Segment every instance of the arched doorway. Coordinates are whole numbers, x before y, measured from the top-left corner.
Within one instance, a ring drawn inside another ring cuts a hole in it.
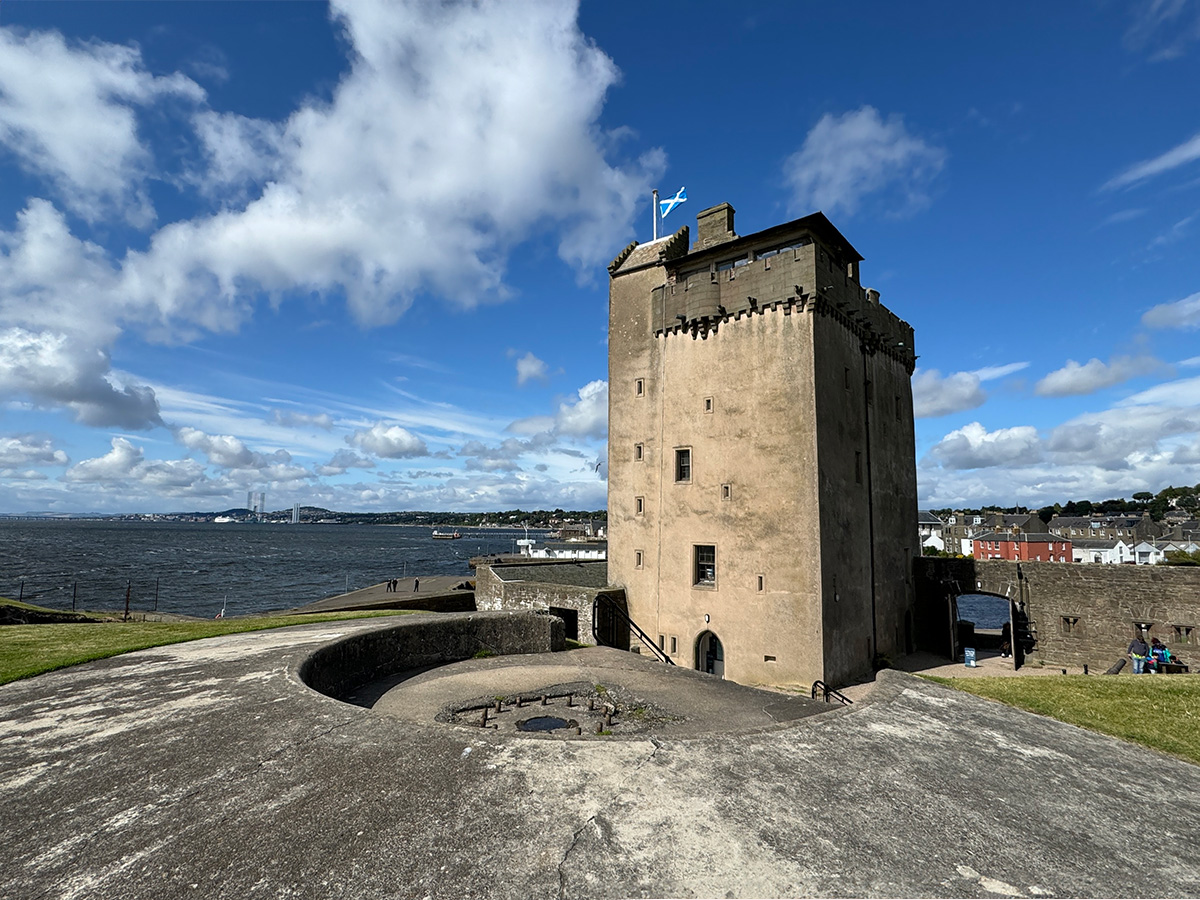
[[[724,678],[725,660],[723,646],[718,637],[710,631],[705,631],[698,637],[696,645],[696,669],[721,678]]]
[[[952,638],[955,658],[961,658],[964,646],[971,646],[977,649],[977,659],[984,655],[999,655],[1011,657],[1013,669],[1021,668],[1025,655],[1034,644],[1023,603],[1002,595],[980,592],[972,592],[958,595],[951,598]]]

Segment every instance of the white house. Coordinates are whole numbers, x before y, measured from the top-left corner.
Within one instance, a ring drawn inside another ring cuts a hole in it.
[[[1073,561],[1077,563],[1118,564],[1130,563],[1134,562],[1134,556],[1133,549],[1122,540],[1104,539],[1072,539],[1072,546]]]

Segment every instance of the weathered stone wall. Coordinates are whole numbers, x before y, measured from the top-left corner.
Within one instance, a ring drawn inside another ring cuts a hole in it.
[[[1085,565],[1058,563],[924,558],[917,560],[917,592],[922,647],[948,654],[951,598],[964,593],[988,593],[1023,601],[1038,642],[1028,659],[1049,664],[1084,665],[1104,670],[1123,655],[1139,623],[1149,623],[1148,638],[1156,637],[1186,661],[1200,663],[1200,568],[1153,566]],[[1186,639],[1179,639],[1175,626],[1192,629]]]
[[[317,649],[298,666],[296,673],[302,682],[318,692],[337,698],[343,698],[356,687],[411,669],[444,664],[470,658],[483,649],[497,655],[552,652],[565,649],[562,621],[551,616],[526,613],[491,613],[447,614],[434,617],[414,616],[388,628],[359,632]]]

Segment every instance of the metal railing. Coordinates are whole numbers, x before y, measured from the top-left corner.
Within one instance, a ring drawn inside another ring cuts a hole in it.
[[[829,687],[827,684],[819,680],[813,683],[811,690],[811,699],[817,699],[819,693],[826,704],[831,702],[831,698],[839,701],[844,705],[851,705],[853,701],[838,691]]]
[[[595,599],[593,605],[592,628],[593,636],[597,643],[603,645],[604,643],[599,631],[599,610],[602,603],[607,604],[607,610],[610,615],[614,614],[626,623],[634,635],[661,661],[669,665],[675,665],[670,656],[661,648],[634,622],[625,609],[610,596],[606,594],[600,594]]]

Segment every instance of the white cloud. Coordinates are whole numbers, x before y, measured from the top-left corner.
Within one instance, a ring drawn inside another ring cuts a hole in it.
[[[165,313],[215,328],[242,317],[248,291],[343,293],[360,321],[373,324],[393,320],[424,290],[466,306],[503,295],[503,263],[507,250],[550,222],[560,227],[559,255],[576,267],[602,260],[631,233],[632,212],[664,165],[661,152],[619,169],[605,161],[606,139],[595,127],[606,92],[618,76],[612,61],[581,35],[572,5],[486,2],[455,6],[361,2],[334,6],[334,17],[353,47],[351,66],[328,103],[309,103],[291,116],[278,139],[260,134],[253,123],[207,119],[206,140],[221,173],[279,172],[245,208],[167,226],[156,234],[147,252],[129,254],[125,266],[129,288],[138,296],[155,297]],[[277,150],[279,159],[254,161]]]
[[[601,380],[597,380],[584,385],[577,393],[577,398],[560,404],[553,418],[552,433],[557,436],[600,439],[607,435],[608,394],[608,382]]]
[[[114,383],[107,354],[100,350],[76,343],[66,335],[51,332],[33,333],[20,328],[0,329],[0,396],[27,396],[40,405],[67,405],[80,423],[96,426],[113,426],[129,429],[144,429],[162,424],[154,391],[149,387],[134,383]]]
[[[338,450],[327,463],[316,467],[315,470],[318,475],[325,476],[332,476],[343,475],[348,470],[352,468],[371,469],[376,467],[376,463],[370,458],[361,456],[349,450]]]
[[[544,381],[547,376],[547,366],[545,362],[537,358],[532,352],[528,352],[516,361],[517,381],[519,385],[523,385],[533,379]]]
[[[285,450],[277,450],[269,454],[253,451],[240,439],[232,435],[211,435],[187,426],[176,429],[175,434],[179,443],[191,450],[202,452],[211,464],[226,469],[250,469],[291,480],[295,477],[303,477],[307,474],[303,470],[289,471],[292,456]]]
[[[1021,426],[988,432],[979,422],[973,422],[948,434],[928,452],[929,460],[935,462],[948,469],[971,469],[1034,463],[1041,457],[1041,443],[1036,429],[1030,426]]]
[[[1035,393],[1041,396],[1057,397],[1087,394],[1122,383],[1134,377],[1149,374],[1161,368],[1163,364],[1152,356],[1117,356],[1107,364],[1094,357],[1082,365],[1074,360],[1068,360],[1064,367],[1048,374],[1035,384]]]
[[[170,178],[178,187],[207,189],[222,209],[164,225],[144,244],[113,256],[71,234],[61,212],[46,200],[30,200],[12,233],[0,233],[0,326],[86,338],[79,353],[105,352],[126,328],[152,339],[191,340],[204,332],[236,331],[266,294],[276,303],[295,293],[343,297],[365,325],[394,321],[420,294],[433,294],[463,307],[506,298],[505,262],[513,248],[537,235],[555,233],[560,257],[582,273],[632,236],[632,214],[666,164],[660,149],[629,160],[620,148],[629,130],[603,131],[598,124],[607,92],[620,76],[613,62],[579,31],[575,5],[492,1],[457,5],[362,1],[333,7],[332,19],[347,41],[349,65],[328,99],[307,99],[284,121],[257,120],[209,109],[202,90],[184,76],[151,77],[137,48],[95,44],[69,48],[58,34],[5,35],[0,57],[0,136],[42,174],[62,184],[60,205],[94,218],[119,206],[127,217],[150,216],[144,188],[148,178]],[[194,148],[182,148],[186,171],[158,173],[149,151],[138,142],[136,110],[155,104],[155,113],[180,118],[194,128]],[[91,406],[75,413],[83,421],[134,426],[129,411],[120,416],[93,415]],[[151,423],[150,395],[113,387]],[[71,100],[60,129],[46,97]],[[40,95],[30,73],[56,73],[55,60],[63,64]],[[70,402],[43,392],[38,403]],[[182,109],[163,102],[183,98]]]
[[[1196,293],[1178,301],[1156,305],[1143,314],[1141,321],[1143,325],[1149,328],[1169,329],[1173,328],[1200,329],[1200,293]]]
[[[69,462],[66,453],[53,447],[53,443],[50,438],[24,434],[26,435],[0,436],[0,466],[6,469],[26,465],[65,465]]]
[[[1200,132],[1182,143],[1158,156],[1135,164],[1112,178],[1101,187],[1102,191],[1128,187],[1190,163],[1200,158]]]
[[[983,404],[987,398],[986,392],[982,389],[980,376],[971,372],[957,372],[944,377],[937,369],[917,370],[912,379],[914,414],[916,418],[936,417],[973,409]]]
[[[115,211],[136,225],[149,225],[154,215],[144,184],[153,165],[150,155],[138,138],[135,107],[146,106],[172,96],[195,102],[203,100],[204,90],[184,76],[154,77],[146,71],[136,48],[96,42],[69,46],[57,32],[21,33],[11,29],[0,29],[0,142],[13,152],[27,170],[50,181],[64,205],[91,222]]]
[[[413,458],[429,455],[425,442],[408,430],[398,425],[388,425],[382,421],[367,429],[360,429],[345,438],[346,442],[378,457],[389,459]]]
[[[103,456],[81,461],[67,469],[63,479],[69,482],[99,483],[119,487],[133,481],[152,488],[189,488],[208,479],[201,464],[191,460],[165,461],[145,461],[143,448],[133,445],[127,438],[116,437],[111,440],[111,450]]]
[[[889,190],[891,212],[898,214],[912,211],[928,203],[927,189],[946,161],[946,152],[911,134],[900,116],[892,115],[885,121],[874,107],[865,106],[839,116],[825,114],[809,132],[802,147],[785,162],[784,175],[793,192],[790,205],[793,210],[808,211],[819,209],[829,212],[839,209],[852,215],[868,194]]]

